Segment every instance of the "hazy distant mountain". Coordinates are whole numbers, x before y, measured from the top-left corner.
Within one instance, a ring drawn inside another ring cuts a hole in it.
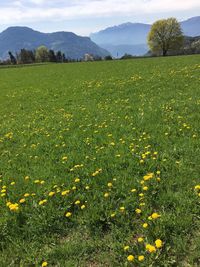
[[[98,44],[102,44],[123,45],[130,45],[145,44],[148,33],[150,31],[151,25],[139,23],[132,23],[128,23],[122,24],[118,26],[110,27],[106,29],[96,33],[90,35],[91,39]]]
[[[87,53],[104,57],[109,54],[107,51],[101,48],[93,42],[91,40],[89,37],[84,37],[78,36],[71,32],[42,33],[31,29],[27,27],[11,27],[0,33],[0,57],[5,59],[8,55],[8,51],[12,51],[13,53],[18,52],[21,48],[31,49],[35,49],[39,46],[44,45],[49,49],[52,49],[56,51],[61,50],[67,57],[75,59],[81,58]]]
[[[193,37],[198,36],[200,35],[200,16],[196,17],[194,17],[182,22],[181,21],[181,26],[183,30],[184,34],[184,35]]]
[[[135,23],[127,23],[112,27],[106,29],[90,35],[91,39],[96,43],[102,47],[106,49],[114,56],[118,55],[120,56],[127,53],[134,55],[142,55],[146,53],[148,49],[147,42],[147,37],[150,30],[151,26],[150,24]],[[180,23],[185,36],[200,36],[200,16],[198,17],[194,17]]]

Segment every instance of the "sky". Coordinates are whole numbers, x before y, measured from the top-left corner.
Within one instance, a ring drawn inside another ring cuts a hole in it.
[[[110,26],[117,25],[128,22],[134,22],[151,23],[160,18],[175,17],[180,21],[196,16],[200,16],[200,0],[0,0],[0,32],[10,26],[27,26],[43,32],[66,31],[71,31],[84,36],[88,36],[90,33],[98,31]]]

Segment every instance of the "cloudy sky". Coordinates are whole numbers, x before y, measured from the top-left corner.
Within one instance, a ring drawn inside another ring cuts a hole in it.
[[[115,25],[127,22],[138,22],[151,23],[157,19],[172,16],[176,16],[180,21],[195,16],[200,16],[200,0],[120,0],[0,0],[0,32],[9,26],[28,26],[40,31],[49,32],[62,30],[74,32],[81,35],[88,35],[92,32],[100,30],[109,26]]]

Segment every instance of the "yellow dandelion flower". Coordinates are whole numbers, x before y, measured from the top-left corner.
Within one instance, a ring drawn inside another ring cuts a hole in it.
[[[145,256],[142,255],[138,256],[138,261],[142,262],[143,260],[144,262],[144,257]]]
[[[142,212],[141,209],[137,209],[134,211],[138,214],[140,214]]]
[[[163,244],[161,240],[159,239],[158,238],[155,242],[156,248],[161,248]]]
[[[140,243],[142,243],[144,240],[144,238],[140,237],[136,240]]]
[[[80,200],[76,200],[78,201],[75,201],[75,205],[79,205],[80,204]]]
[[[131,262],[135,260],[133,259],[135,259],[133,255],[129,255],[127,258],[128,261]]]
[[[147,228],[148,226],[147,222],[146,224],[145,222],[142,226],[144,227],[142,228]]]
[[[129,250],[130,247],[129,246],[125,246],[124,248],[124,252],[125,251]]]
[[[161,217],[162,216],[157,213],[154,213],[151,215],[152,219],[156,219]]]
[[[53,191],[48,194],[50,197],[51,197],[55,195],[55,191],[54,193]]]
[[[146,245],[146,249],[149,253],[153,253],[157,251],[156,250],[155,246],[148,244]]]
[[[20,202],[21,204],[25,202],[26,201],[25,198],[23,198],[19,200],[19,204]]]

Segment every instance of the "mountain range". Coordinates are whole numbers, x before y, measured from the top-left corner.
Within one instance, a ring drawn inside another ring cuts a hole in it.
[[[19,51],[23,48],[33,50],[42,45],[45,45],[48,49],[52,49],[55,51],[61,51],[65,54],[67,58],[75,59],[79,59],[83,57],[87,53],[97,56],[105,57],[110,53],[104,49],[100,47],[95,43],[88,37],[82,37],[75,34],[71,32],[65,32],[45,33],[39,32],[27,27],[10,27],[4,31],[0,35],[0,58],[4,59],[8,57],[8,51],[15,53]]]
[[[71,32],[67,32],[43,33],[27,27],[10,27],[1,33],[0,34],[0,58],[4,59],[8,57],[8,51],[14,53],[18,52],[23,48],[33,50],[42,45],[45,45],[48,49],[52,49],[55,51],[61,51],[65,54],[67,58],[76,59],[83,58],[85,54],[92,54],[96,56],[104,57],[111,54],[115,57],[120,57],[126,53],[133,55],[142,55],[146,54],[148,50],[147,41],[147,36],[151,28],[151,24],[135,23],[128,22],[117,26],[110,27],[106,29],[90,35],[90,37],[85,37],[79,36]],[[184,35],[192,37],[200,36],[200,15],[181,22],[181,25]]]
[[[90,35],[91,40],[93,41],[103,48],[109,51],[112,55],[116,57],[120,57],[126,53],[134,55],[144,55],[148,50],[147,37],[152,25],[148,24],[138,23],[132,23],[128,22],[120,25],[107,28],[106,29]],[[200,35],[200,16],[194,17],[184,21],[180,22],[184,35],[194,37]]]

